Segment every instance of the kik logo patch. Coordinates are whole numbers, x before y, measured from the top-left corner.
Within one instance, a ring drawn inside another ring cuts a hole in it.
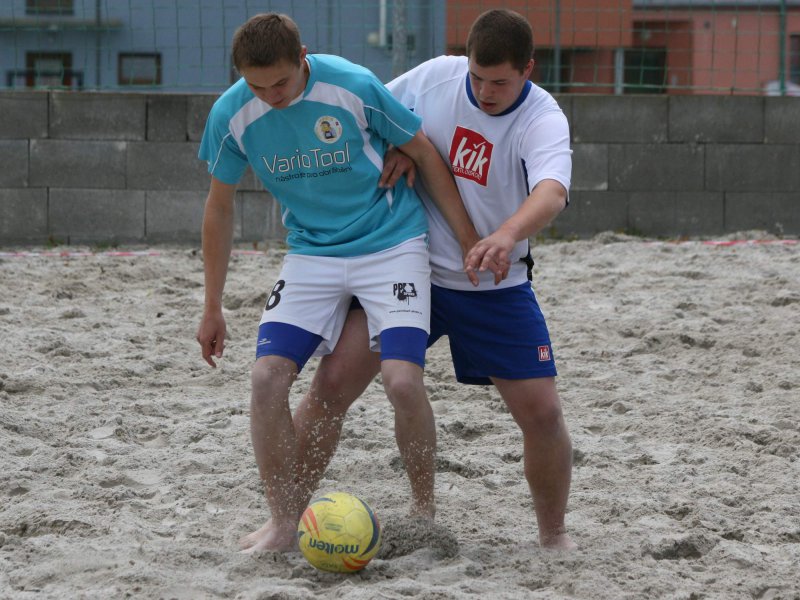
[[[486,187],[491,160],[493,145],[480,134],[464,127],[458,126],[455,131],[450,148],[450,161],[454,175],[460,177],[472,180]]]

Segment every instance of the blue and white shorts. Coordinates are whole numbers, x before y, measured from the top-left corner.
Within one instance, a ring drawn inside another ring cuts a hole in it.
[[[477,291],[454,290],[432,285],[431,329],[428,346],[444,335],[448,336],[457,381],[467,384],[491,385],[490,377],[505,379],[524,379],[557,376],[549,334],[544,318],[530,284],[526,282],[517,286],[497,290]]]
[[[332,352],[340,336],[352,298],[357,297],[367,316],[371,350],[381,351],[382,359],[395,358],[424,363],[425,342],[430,329],[430,270],[426,236],[421,236],[382,252],[356,257],[327,257],[287,254],[277,282],[273,286],[261,318],[256,353],[257,357],[276,354],[294,359],[300,370],[310,356],[320,356]],[[388,336],[380,335],[388,329],[395,330]],[[416,333],[408,332],[408,328],[420,330]],[[384,348],[388,342],[393,348]]]

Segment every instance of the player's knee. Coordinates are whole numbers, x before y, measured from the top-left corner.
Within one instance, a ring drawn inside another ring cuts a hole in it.
[[[425,389],[421,378],[415,373],[407,371],[383,374],[383,382],[386,393],[396,410],[414,410],[417,405],[426,401]]]
[[[342,396],[348,384],[348,375],[345,369],[335,368],[319,368],[315,374],[313,385],[314,390],[318,398],[327,401],[334,401]]]
[[[346,412],[350,405],[357,399],[357,395],[352,393],[347,378],[347,373],[343,370],[318,370],[307,395],[308,402],[322,408],[332,416],[336,413]]]
[[[296,367],[293,363],[278,357],[267,357],[257,360],[251,370],[251,383],[253,391],[257,395],[264,395],[282,386],[290,386],[296,377]]]
[[[518,422],[524,433],[529,433],[532,435],[549,437],[560,433],[565,427],[561,405],[557,398],[539,402],[531,402],[517,419]]]

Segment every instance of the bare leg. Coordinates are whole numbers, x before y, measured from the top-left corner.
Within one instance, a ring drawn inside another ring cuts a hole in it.
[[[301,495],[299,503],[303,508],[308,504],[336,450],[347,410],[364,391],[380,370],[380,355],[369,350],[369,339],[366,316],[363,310],[351,310],[348,316],[345,327],[333,353],[321,360],[308,392],[301,401],[294,414],[294,423],[298,438],[299,458],[299,491]]]
[[[428,400],[424,385],[422,368],[413,363],[401,360],[385,360],[380,364],[386,393],[395,410],[395,437],[410,481],[413,501],[412,513],[432,520],[435,513],[434,489],[435,469],[436,434],[433,411]]]
[[[251,540],[247,551],[269,550],[276,551],[288,551],[296,548],[296,530],[298,509],[296,505],[295,477],[297,470],[297,442],[288,401],[289,391],[297,375],[296,364],[291,360],[278,356],[266,356],[258,359],[252,369],[251,434],[255,457],[271,514],[270,527],[262,527]]]
[[[532,494],[539,530],[540,545],[545,548],[569,550],[577,547],[568,535],[565,524],[565,516],[571,480],[572,458],[572,446],[563,416],[559,397],[556,388],[554,377],[540,379],[508,380],[492,378],[513,417],[522,430],[524,447],[524,472]]]
[[[363,310],[354,310],[349,313],[346,324],[334,352],[322,358],[309,389],[296,409],[293,418],[297,452],[294,497],[290,504],[297,510],[293,517],[295,525],[311,498],[337,447],[342,426],[347,410],[366,388],[380,369],[379,354],[370,351],[366,316]],[[276,526],[271,518],[259,529],[241,538],[240,545],[245,549],[253,547],[263,539],[269,538]]]

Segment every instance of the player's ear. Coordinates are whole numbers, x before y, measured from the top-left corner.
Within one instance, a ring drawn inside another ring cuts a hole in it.
[[[299,59],[299,63],[302,63],[305,58],[307,54],[307,46],[303,45],[302,44]]]
[[[526,79],[530,79],[533,68],[535,64],[535,62],[533,58],[531,58],[528,62],[523,72],[523,76],[524,75]]]

